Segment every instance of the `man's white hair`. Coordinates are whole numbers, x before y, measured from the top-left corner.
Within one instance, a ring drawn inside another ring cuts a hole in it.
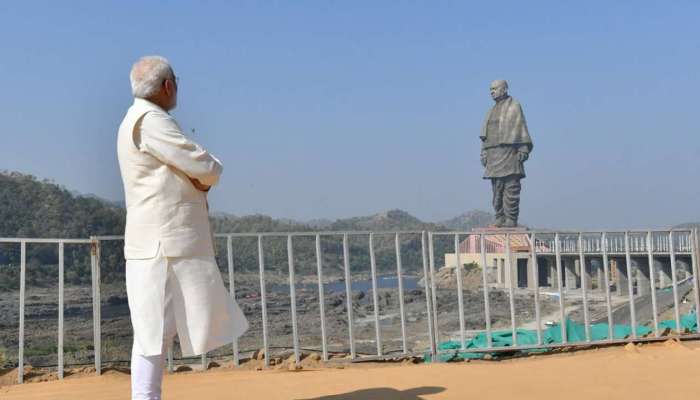
[[[165,79],[170,79],[174,78],[174,73],[170,64],[166,58],[159,56],[145,56],[138,60],[132,67],[130,74],[130,79],[133,96],[139,98],[149,98],[158,92]]]

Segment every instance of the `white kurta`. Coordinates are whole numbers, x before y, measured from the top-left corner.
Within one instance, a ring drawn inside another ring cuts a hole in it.
[[[127,289],[135,342],[138,353],[146,356],[160,354],[165,325],[164,312],[166,302],[171,301],[170,307],[175,317],[175,323],[183,356],[191,356],[204,353],[231,342],[233,338],[239,337],[247,328],[247,322],[239,306],[230,297],[223,284],[215,259],[211,257],[180,257],[170,258],[161,256],[147,260],[126,260],[126,275]]]
[[[124,185],[127,214],[124,251],[126,260],[127,291],[136,347],[143,356],[160,355],[164,333],[164,309],[166,300],[170,298],[183,355],[190,356],[203,353],[230,342],[247,330],[248,324],[243,314],[224,286],[215,260],[212,236],[208,218],[206,194],[196,189],[189,179],[195,179],[210,187],[217,183],[223,167],[217,159],[185,136],[172,116],[154,104],[137,98],[128,111],[119,129],[117,148],[121,174]]]

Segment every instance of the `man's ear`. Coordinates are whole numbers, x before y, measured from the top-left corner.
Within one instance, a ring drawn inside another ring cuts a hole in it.
[[[168,96],[172,96],[172,93],[173,95],[175,88],[174,89],[174,84],[171,79],[166,79],[164,82],[165,90],[166,88],[166,93]]]

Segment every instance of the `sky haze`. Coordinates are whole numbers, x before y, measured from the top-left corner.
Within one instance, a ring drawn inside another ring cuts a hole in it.
[[[0,3],[0,116],[4,145],[0,147],[0,169],[14,170],[54,180],[68,188],[114,200],[124,198],[116,159],[116,131],[131,100],[128,75],[132,63],[145,54],[161,54],[171,61],[180,79],[179,106],[173,113],[185,131],[224,162],[222,182],[211,193],[212,209],[239,215],[257,213],[300,220],[359,216],[399,207],[424,220],[444,220],[471,209],[491,210],[491,189],[479,161],[479,129],[490,106],[489,83],[495,79],[508,79],[511,94],[522,103],[534,145],[523,182],[521,221],[538,227],[579,229],[660,227],[698,220],[700,136],[696,106],[700,66],[700,2],[560,2],[333,2],[26,2]]]

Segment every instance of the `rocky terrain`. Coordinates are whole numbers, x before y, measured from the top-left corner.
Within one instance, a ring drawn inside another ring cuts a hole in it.
[[[57,288],[31,288],[27,290],[26,302],[25,351],[26,363],[35,366],[48,366],[57,364],[56,352],[58,323]],[[65,331],[64,348],[66,365],[87,364],[94,362],[91,291],[89,286],[70,286],[65,289]],[[105,363],[126,362],[129,358],[132,338],[125,288],[119,284],[101,284],[102,302],[102,358]],[[279,281],[267,285],[268,334],[271,351],[283,353],[293,346],[290,297],[287,286]],[[309,350],[320,350],[321,339],[320,312],[317,289],[312,278],[301,276],[296,293],[300,347]],[[407,278],[404,296],[408,348],[409,352],[421,352],[429,347],[425,291],[415,284],[420,277]],[[250,329],[240,340],[239,346],[241,353],[249,354],[263,347],[259,281],[251,275],[237,278],[237,298],[250,323]],[[330,353],[344,353],[349,351],[348,323],[345,290],[336,290],[343,285],[337,282],[335,288],[328,287],[324,296],[327,342]],[[358,354],[376,354],[373,296],[371,290],[352,290],[355,341]],[[398,291],[396,287],[385,287],[378,290],[381,333],[384,353],[401,351],[401,330]],[[0,292],[0,342],[8,365],[17,364],[19,297],[18,291]],[[456,290],[443,287],[437,291],[438,319],[442,341],[458,338],[459,320]],[[483,294],[476,285],[468,285],[463,292],[466,330],[480,330],[484,328]],[[492,324],[494,328],[511,326],[508,293],[502,291],[490,291]],[[519,325],[529,323],[534,317],[534,304],[530,293],[518,293],[515,298],[516,314]],[[557,303],[551,299],[544,298],[541,304],[543,314],[556,310]],[[211,356],[226,356],[233,352],[229,345],[215,351]]]

